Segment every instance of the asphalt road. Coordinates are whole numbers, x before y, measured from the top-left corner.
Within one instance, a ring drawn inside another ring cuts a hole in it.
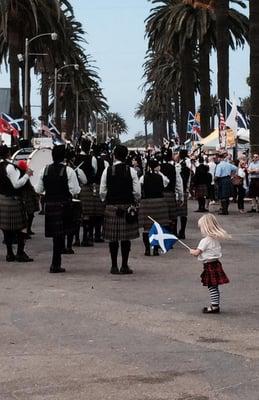
[[[43,217],[37,216],[35,223],[36,236],[27,243],[27,252],[35,258],[34,264],[5,263],[4,245],[0,250],[0,400],[215,400],[259,400],[259,214],[238,215],[235,205],[231,205],[231,215],[219,217],[228,231],[233,234],[233,239],[223,245],[223,266],[232,283],[222,286],[222,313],[218,315],[205,315],[201,313],[201,308],[209,303],[207,291],[200,283],[201,264],[177,243],[173,251],[159,257],[144,257],[141,239],[134,241],[130,263],[136,274],[129,276],[114,276],[109,274],[110,263],[106,244],[99,244],[92,248],[77,248],[75,256],[63,256],[67,273],[63,275],[49,274],[51,242],[43,236]],[[196,224],[200,214],[190,212],[186,243],[194,247],[201,237]],[[191,202],[190,207],[195,210],[196,205]]]

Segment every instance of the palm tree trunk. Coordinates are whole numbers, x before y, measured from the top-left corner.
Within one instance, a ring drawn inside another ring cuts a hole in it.
[[[195,84],[194,80],[193,59],[193,50],[191,42],[186,43],[185,49],[182,53],[181,58],[182,76],[183,76],[182,80],[181,103],[181,130],[179,135],[182,144],[186,140],[187,136],[187,125],[188,113],[189,111],[195,114]]]
[[[43,71],[42,74],[42,78],[41,97],[41,112],[42,120],[46,126],[47,122],[48,124],[48,118],[49,98],[49,74],[45,71]]]
[[[216,13],[216,19],[217,41],[217,56],[218,74],[217,78],[218,84],[218,97],[221,103],[221,110],[225,117],[225,100],[229,98],[229,31],[228,21],[229,5],[229,0],[217,0],[215,9]]]
[[[201,136],[206,137],[210,132],[210,118],[211,114],[210,93],[210,48],[208,42],[205,37],[204,40],[200,47],[199,67],[200,75],[200,91],[201,105],[200,109],[201,121]]]
[[[167,137],[167,120],[164,118],[160,120],[156,119],[157,120],[153,121],[153,134],[154,144],[157,145],[162,145],[163,143],[163,138],[166,137]]]
[[[10,86],[11,90],[10,97],[11,97],[10,104],[10,111],[9,109],[10,115],[14,118],[20,118],[22,115],[22,108],[20,104],[19,76],[19,63],[17,58],[17,54],[19,54],[19,32],[11,30],[9,32],[9,54],[10,76]]]
[[[145,146],[147,149],[148,145],[148,130],[147,121],[145,117],[144,122],[145,137]]]
[[[251,96],[251,108],[250,139],[251,153],[259,153],[259,4],[258,0],[250,0],[250,47],[251,51],[250,62],[250,74]]]

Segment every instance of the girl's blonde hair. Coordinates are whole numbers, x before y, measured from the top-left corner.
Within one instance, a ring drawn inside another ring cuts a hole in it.
[[[199,227],[203,236],[207,236],[211,237],[215,239],[230,239],[231,237],[220,225],[214,215],[209,213],[210,214],[206,214],[199,219],[198,224]]]

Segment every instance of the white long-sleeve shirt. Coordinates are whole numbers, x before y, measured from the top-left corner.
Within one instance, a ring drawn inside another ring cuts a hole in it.
[[[134,169],[130,167],[130,173],[132,178],[133,186],[133,193],[132,191],[135,201],[139,201],[141,197],[141,189],[137,173]],[[103,172],[101,179],[100,186],[99,194],[102,201],[105,201],[107,194],[108,190],[107,185],[107,174],[108,166]],[[113,165],[116,165],[121,163],[120,161],[116,161]]]
[[[157,173],[161,176],[162,176],[163,182],[164,189],[166,187],[167,187],[170,181],[169,180],[165,175],[160,172]],[[144,181],[144,175],[142,175],[139,180],[140,185],[143,185]]]
[[[7,177],[8,177],[12,184],[15,189],[18,189],[24,186],[25,184],[29,179],[29,175],[28,174],[24,174],[21,178],[20,174],[21,176],[19,169],[15,168],[16,167],[11,164],[8,164],[6,168]]]
[[[66,171],[68,180],[68,184],[69,192],[70,192],[72,196],[78,195],[80,193],[81,189],[78,182],[78,179],[74,170],[70,167],[66,166]],[[35,188],[36,192],[40,194],[43,194],[45,191],[43,177],[44,179],[44,174],[45,168],[43,168],[40,174],[39,180],[38,183]]]

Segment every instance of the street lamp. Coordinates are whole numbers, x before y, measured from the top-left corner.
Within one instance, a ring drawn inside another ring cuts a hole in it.
[[[54,108],[53,119],[55,124],[56,124],[57,114],[57,87],[58,73],[65,68],[72,67],[74,67],[75,70],[79,70],[79,65],[77,64],[68,64],[59,68],[55,68],[54,73]]]
[[[53,32],[51,33],[46,33],[40,34],[30,39],[26,38],[25,41],[25,51],[24,58],[25,64],[24,91],[24,139],[28,139],[29,127],[29,90],[28,86],[29,76],[29,47],[30,43],[36,39],[37,39],[44,36],[51,36],[52,41],[53,40],[57,40],[58,36],[57,33]],[[21,55],[19,53],[18,57],[19,61],[21,59]],[[37,54],[32,54],[35,55]]]

